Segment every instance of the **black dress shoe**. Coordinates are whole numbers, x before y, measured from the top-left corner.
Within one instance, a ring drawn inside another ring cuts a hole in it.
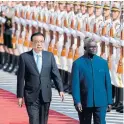
[[[119,103],[117,102],[113,102],[112,107],[117,105]]]
[[[122,109],[118,112],[120,113],[123,113],[124,109]]]
[[[4,66],[3,70],[6,71],[9,69],[10,65],[10,63],[5,67]]]
[[[68,94],[72,94],[72,92],[73,91],[69,90]]]
[[[118,102],[119,103],[114,106],[112,106],[112,109],[116,109],[121,106],[122,106],[122,103]]]
[[[107,112],[110,112],[112,110],[108,108],[107,107]]]
[[[119,112],[122,108],[123,110],[123,106],[121,106],[117,108],[116,111]]]
[[[9,68],[5,70],[8,72],[10,72],[11,69],[12,71],[13,65],[14,64],[10,64]]]
[[[8,67],[9,63],[5,63],[7,64],[3,65],[3,70],[4,70]]]
[[[18,73],[18,69],[15,73],[16,76]]]
[[[117,109],[122,106],[124,105],[121,103],[120,103],[114,108]]]
[[[15,74],[16,76],[18,71],[18,66],[15,66],[14,70],[13,71]]]
[[[9,68],[8,72],[11,73],[14,71],[15,66],[13,64],[12,67]]]

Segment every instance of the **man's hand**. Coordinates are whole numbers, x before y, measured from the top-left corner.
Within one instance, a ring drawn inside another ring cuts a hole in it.
[[[107,112],[110,112],[112,108],[112,106],[110,105],[108,105]]]
[[[19,107],[22,107],[23,103],[23,98],[18,98],[18,103]]]
[[[64,92],[60,92],[59,94],[63,102],[64,98]]]
[[[75,105],[75,107],[78,112],[82,112],[83,108],[82,110],[82,106],[81,103],[79,103]]]

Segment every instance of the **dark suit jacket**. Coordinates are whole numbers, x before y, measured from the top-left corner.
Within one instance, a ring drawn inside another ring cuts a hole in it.
[[[54,57],[52,53],[46,51],[42,51],[42,69],[40,74],[39,74],[36,63],[35,62],[33,54],[33,53],[32,49],[31,51],[24,53],[20,55],[19,66],[17,77],[17,96],[18,98],[22,98],[24,96],[26,104],[27,103],[32,103],[36,100],[39,95],[39,93],[40,89],[41,89],[43,101],[46,102],[50,102],[51,100],[52,93],[51,90],[51,80],[52,78],[54,82],[57,87],[58,91],[63,91],[63,87],[61,78],[55,61]]]
[[[82,103],[82,106],[85,107],[98,107],[107,106],[108,104],[112,104],[112,89],[110,76],[109,72],[108,65],[107,61],[96,55],[94,56],[92,60],[86,55],[85,55],[74,61],[72,69],[72,93],[75,104],[80,103]]]

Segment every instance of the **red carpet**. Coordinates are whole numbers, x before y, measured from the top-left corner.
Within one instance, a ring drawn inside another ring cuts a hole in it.
[[[25,107],[25,106],[24,104],[22,108],[19,108],[17,104],[17,99],[15,95],[7,91],[0,89],[0,124],[29,124],[28,122],[28,118],[27,113]],[[49,123],[47,124],[78,124],[78,121],[75,120],[71,118],[60,113],[56,112],[52,110],[50,110],[49,119]]]

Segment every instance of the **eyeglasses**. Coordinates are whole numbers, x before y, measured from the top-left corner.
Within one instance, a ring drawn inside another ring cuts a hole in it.
[[[44,43],[44,41],[32,41],[37,44],[40,43]]]
[[[93,49],[99,47],[97,46],[89,46],[89,48]]]

